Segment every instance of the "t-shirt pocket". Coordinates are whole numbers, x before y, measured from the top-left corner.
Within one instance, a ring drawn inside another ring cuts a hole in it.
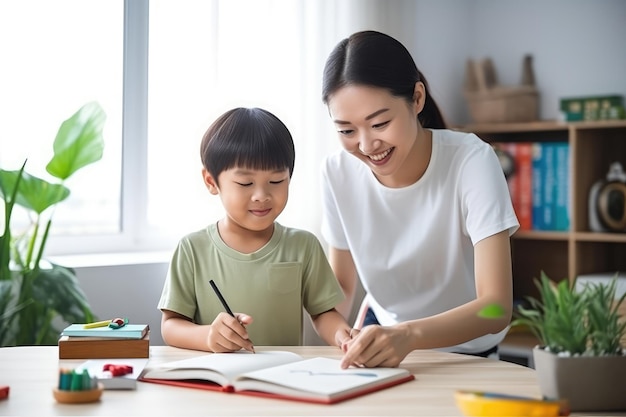
[[[298,262],[285,262],[283,263],[276,263],[271,265],[269,269],[268,289],[273,292],[280,294],[288,294],[292,292],[300,292],[302,277],[302,265]]]

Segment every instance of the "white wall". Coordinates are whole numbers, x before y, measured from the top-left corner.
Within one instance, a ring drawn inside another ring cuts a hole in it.
[[[167,269],[167,262],[146,262],[133,264],[106,265],[95,267],[76,267],[77,277],[83,289],[94,312],[100,320],[122,317],[128,318],[131,323],[149,324],[151,345],[163,345],[163,340],[160,333],[160,321],[161,315],[157,306]]]
[[[468,58],[478,59],[489,57],[494,61],[499,79],[503,84],[519,84],[522,59],[526,53],[533,55],[535,77],[540,93],[540,119],[555,119],[559,117],[559,98],[592,95],[613,94],[626,95],[626,2],[622,0],[528,0],[524,1],[504,0],[474,0],[468,1],[446,0],[418,0],[413,40],[405,40],[432,87],[432,93],[451,123],[462,124],[470,121],[462,93],[465,63]]]
[[[403,41],[411,51],[430,84],[432,92],[450,123],[461,124],[469,122],[467,108],[462,95],[462,87],[466,58],[493,58],[501,83],[517,84],[520,79],[522,55],[529,53],[534,56],[534,69],[541,96],[541,119],[554,119],[558,117],[559,97],[604,94],[626,94],[626,0],[529,0],[521,2],[510,0],[473,0],[469,1],[447,0],[396,0],[382,3],[387,7],[383,20],[372,19],[373,29],[385,31]],[[156,308],[167,266],[167,255],[158,260],[113,264],[103,262],[101,267],[77,266],[78,277],[97,315],[102,319],[123,315],[135,322],[145,322],[151,326],[151,344],[162,344],[160,333],[160,313]],[[310,344],[321,343],[308,326],[305,341]],[[63,265],[76,266],[70,262]]]

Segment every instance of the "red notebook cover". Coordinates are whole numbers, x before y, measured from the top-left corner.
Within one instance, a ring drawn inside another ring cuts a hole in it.
[[[151,379],[141,378],[140,381],[182,387],[229,393],[276,399],[280,399],[293,401],[322,404],[333,404],[385,389],[414,380],[414,375],[410,374],[399,379],[364,388],[353,392],[328,399],[320,399],[303,396],[277,394],[268,392],[245,390],[239,391],[235,391],[232,386],[223,386],[209,381],[201,380],[179,380]]]

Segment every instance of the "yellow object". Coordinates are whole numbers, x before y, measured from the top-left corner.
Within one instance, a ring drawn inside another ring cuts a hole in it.
[[[466,391],[456,391],[455,396],[457,405],[465,416],[481,417],[496,416],[520,417],[535,416],[547,417],[556,416],[565,416],[570,415],[562,401],[551,401],[493,393],[476,392]]]
[[[90,323],[88,323],[83,326],[83,328],[88,329],[92,328],[105,327],[109,325],[109,322],[110,324],[112,320],[105,320],[103,321],[96,322]]]

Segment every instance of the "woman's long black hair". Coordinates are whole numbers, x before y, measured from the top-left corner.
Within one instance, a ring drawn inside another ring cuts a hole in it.
[[[374,31],[358,32],[343,40],[334,48],[326,62],[323,74],[322,97],[324,103],[328,104],[329,97],[340,88],[349,85],[359,85],[383,88],[390,92],[393,96],[404,98],[409,103],[413,102],[415,85],[419,80],[425,85],[426,99],[424,107],[418,118],[421,125],[426,128],[446,128],[445,122],[437,105],[430,95],[428,85],[423,75],[419,70],[409,52],[399,41],[388,35]]]

